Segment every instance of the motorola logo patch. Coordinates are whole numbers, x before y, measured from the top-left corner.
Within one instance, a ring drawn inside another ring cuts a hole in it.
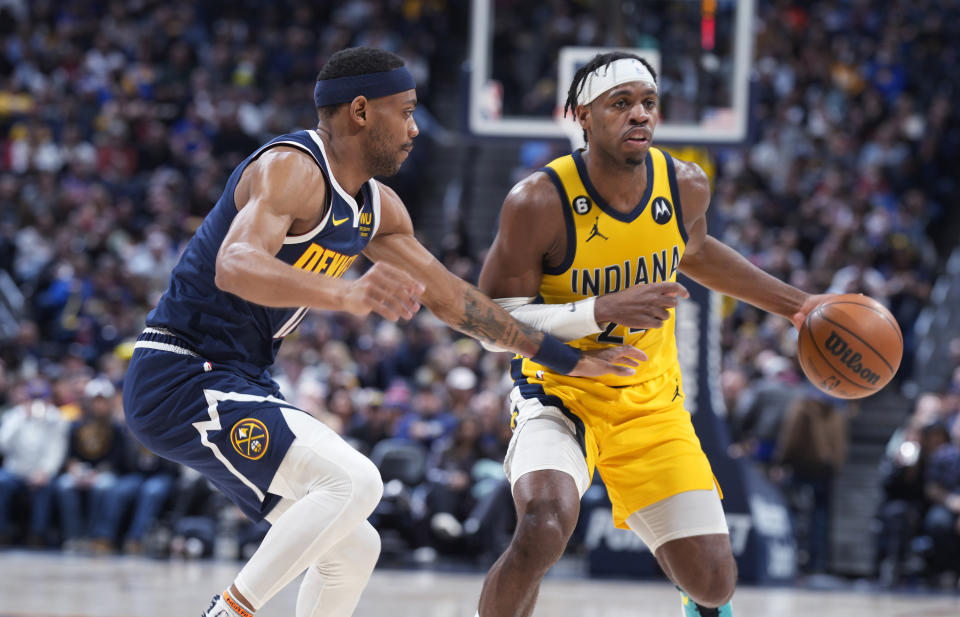
[[[652,212],[653,218],[656,223],[661,225],[665,224],[671,220],[673,213],[673,209],[670,201],[663,197],[657,197],[652,204]]]
[[[586,214],[590,211],[591,207],[591,202],[588,197],[582,195],[574,198],[572,202],[574,209],[577,213],[582,215]]]

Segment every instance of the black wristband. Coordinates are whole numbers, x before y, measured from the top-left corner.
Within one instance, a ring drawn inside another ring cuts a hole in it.
[[[565,344],[549,334],[545,334],[538,352],[530,360],[543,365],[560,374],[569,374],[575,367],[583,354],[581,350]]]

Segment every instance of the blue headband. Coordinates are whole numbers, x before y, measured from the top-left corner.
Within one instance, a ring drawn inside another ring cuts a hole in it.
[[[317,81],[315,88],[314,96],[316,108],[349,102],[358,96],[364,96],[370,99],[378,98],[394,94],[415,88],[415,82],[412,76],[406,68],[401,67],[388,71],[336,78]]]

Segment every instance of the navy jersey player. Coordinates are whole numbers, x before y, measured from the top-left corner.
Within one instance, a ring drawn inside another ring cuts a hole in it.
[[[371,178],[396,173],[418,134],[413,116],[416,100],[413,80],[398,56],[379,50],[357,47],[334,54],[319,74],[314,96],[319,116],[318,127],[277,137],[250,155],[231,173],[222,196],[190,242],[172,274],[171,283],[139,337],[124,386],[124,408],[130,428],[149,449],[201,471],[254,520],[266,519],[273,525],[261,545],[225,592],[216,595],[205,615],[223,617],[252,614],[293,579],[306,571],[297,602],[296,617],[351,615],[379,555],[379,536],[366,520],[381,496],[382,484],[376,467],[313,417],[286,402],[267,372],[284,337],[292,332],[309,309],[341,310],[360,315],[375,313],[391,320],[411,318],[422,303],[452,327],[486,342],[535,358],[560,372],[579,375],[628,374],[643,354],[625,348],[583,353],[518,322],[474,288],[452,275],[415,240],[409,216],[395,193]],[[361,252],[375,264],[355,281],[341,278]]]

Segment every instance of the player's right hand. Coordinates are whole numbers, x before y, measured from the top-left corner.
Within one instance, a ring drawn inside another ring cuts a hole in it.
[[[618,292],[597,297],[594,309],[595,318],[598,324],[614,322],[622,326],[638,329],[660,328],[670,315],[667,309],[676,307],[680,297],[689,298],[689,293],[683,285],[675,282],[656,283],[636,285]]]
[[[609,374],[619,376],[629,376],[635,373],[634,367],[639,366],[639,362],[648,360],[646,354],[637,348],[627,345],[621,345],[612,347],[583,351],[581,358],[569,375],[583,377],[594,377]]]
[[[425,286],[404,271],[382,261],[376,263],[360,278],[350,283],[344,296],[344,310],[360,316],[365,316],[372,312],[392,321],[400,319],[412,319],[420,307],[420,299],[425,290]]]
[[[797,312],[790,316],[791,321],[797,330],[799,331],[808,314],[820,304],[839,294],[817,294],[813,295],[808,295]]]

